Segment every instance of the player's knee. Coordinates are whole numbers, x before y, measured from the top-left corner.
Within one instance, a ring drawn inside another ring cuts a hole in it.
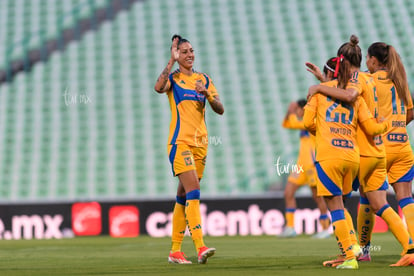
[[[382,206],[380,206],[376,204],[370,204],[370,206],[372,210],[375,214],[380,210]]]
[[[412,197],[411,188],[412,187],[408,186],[412,184],[410,183],[408,183],[409,185],[405,185],[402,183],[395,183],[393,187],[396,195],[396,199],[399,201],[402,199],[409,197]]]

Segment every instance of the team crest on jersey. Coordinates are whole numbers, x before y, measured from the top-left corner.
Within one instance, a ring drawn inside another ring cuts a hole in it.
[[[190,166],[193,165],[193,159],[190,155],[189,157],[185,157],[184,159],[186,166]]]

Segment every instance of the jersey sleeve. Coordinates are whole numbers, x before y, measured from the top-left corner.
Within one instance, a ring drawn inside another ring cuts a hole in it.
[[[168,91],[166,91],[168,96],[169,93],[172,93],[173,89],[173,87],[174,79],[173,81],[174,73],[170,73],[168,77],[168,80],[170,84],[170,87]]]
[[[305,130],[305,129],[304,125],[303,120],[299,120],[297,116],[295,114],[291,114],[286,118],[288,119],[284,119],[282,126],[285,128],[294,129],[298,129]]]
[[[373,118],[372,118],[368,120],[363,121],[365,122],[360,123],[360,125],[364,132],[369,135],[374,136],[381,134],[385,132],[386,132],[389,127],[389,123],[387,122],[377,123],[375,119]]]
[[[218,96],[218,93],[214,84],[211,79],[207,74],[203,74],[203,75],[205,79],[205,86],[207,90],[210,94],[211,95],[214,97],[214,96]]]
[[[412,109],[413,107],[413,101],[411,95],[411,94],[410,92],[410,97],[408,97],[407,109]]]
[[[347,87],[346,87],[347,89],[351,88],[356,90],[358,93],[358,95],[361,95],[363,92],[363,86],[358,77],[358,72],[355,72],[352,76],[348,83]]]
[[[375,119],[373,117],[366,104],[364,99],[362,97],[358,97],[357,101],[358,109],[358,121],[361,127],[366,134],[373,136],[378,135],[383,133],[387,130],[389,125],[388,122],[377,123]]]
[[[372,118],[373,118],[372,114],[369,109],[364,99],[360,96],[359,96],[356,103],[355,107],[359,109],[357,110],[358,114],[358,121],[361,123]]]
[[[314,112],[315,114],[317,110],[318,100],[318,94],[314,94],[307,103],[304,108],[306,112],[306,108],[307,109]]]
[[[306,105],[304,109],[305,109],[303,121],[304,125],[304,127],[312,133],[316,132],[316,122],[315,122],[317,110],[318,100],[318,95],[313,95]]]

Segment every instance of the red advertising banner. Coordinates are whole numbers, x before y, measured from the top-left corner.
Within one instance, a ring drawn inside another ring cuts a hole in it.
[[[81,236],[90,235],[97,235],[101,234],[102,226],[102,222],[101,207],[99,203],[95,202],[89,202],[85,203],[74,203],[72,206],[72,229],[75,235]]]
[[[127,206],[114,206],[109,209],[109,234],[113,237],[135,237],[139,235],[139,209],[135,206],[129,205]]]

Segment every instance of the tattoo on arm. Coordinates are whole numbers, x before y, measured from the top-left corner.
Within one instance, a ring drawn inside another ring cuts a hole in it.
[[[162,72],[159,77],[157,81],[158,82],[162,81],[160,82],[162,83],[161,85],[161,89],[162,91],[165,87],[167,83],[168,79],[169,72],[168,67],[168,65],[167,65]]]
[[[164,92],[165,91],[167,87],[169,74],[174,63],[170,61],[159,76],[157,80],[156,85],[156,86],[160,87],[157,89],[156,90],[160,92]]]

